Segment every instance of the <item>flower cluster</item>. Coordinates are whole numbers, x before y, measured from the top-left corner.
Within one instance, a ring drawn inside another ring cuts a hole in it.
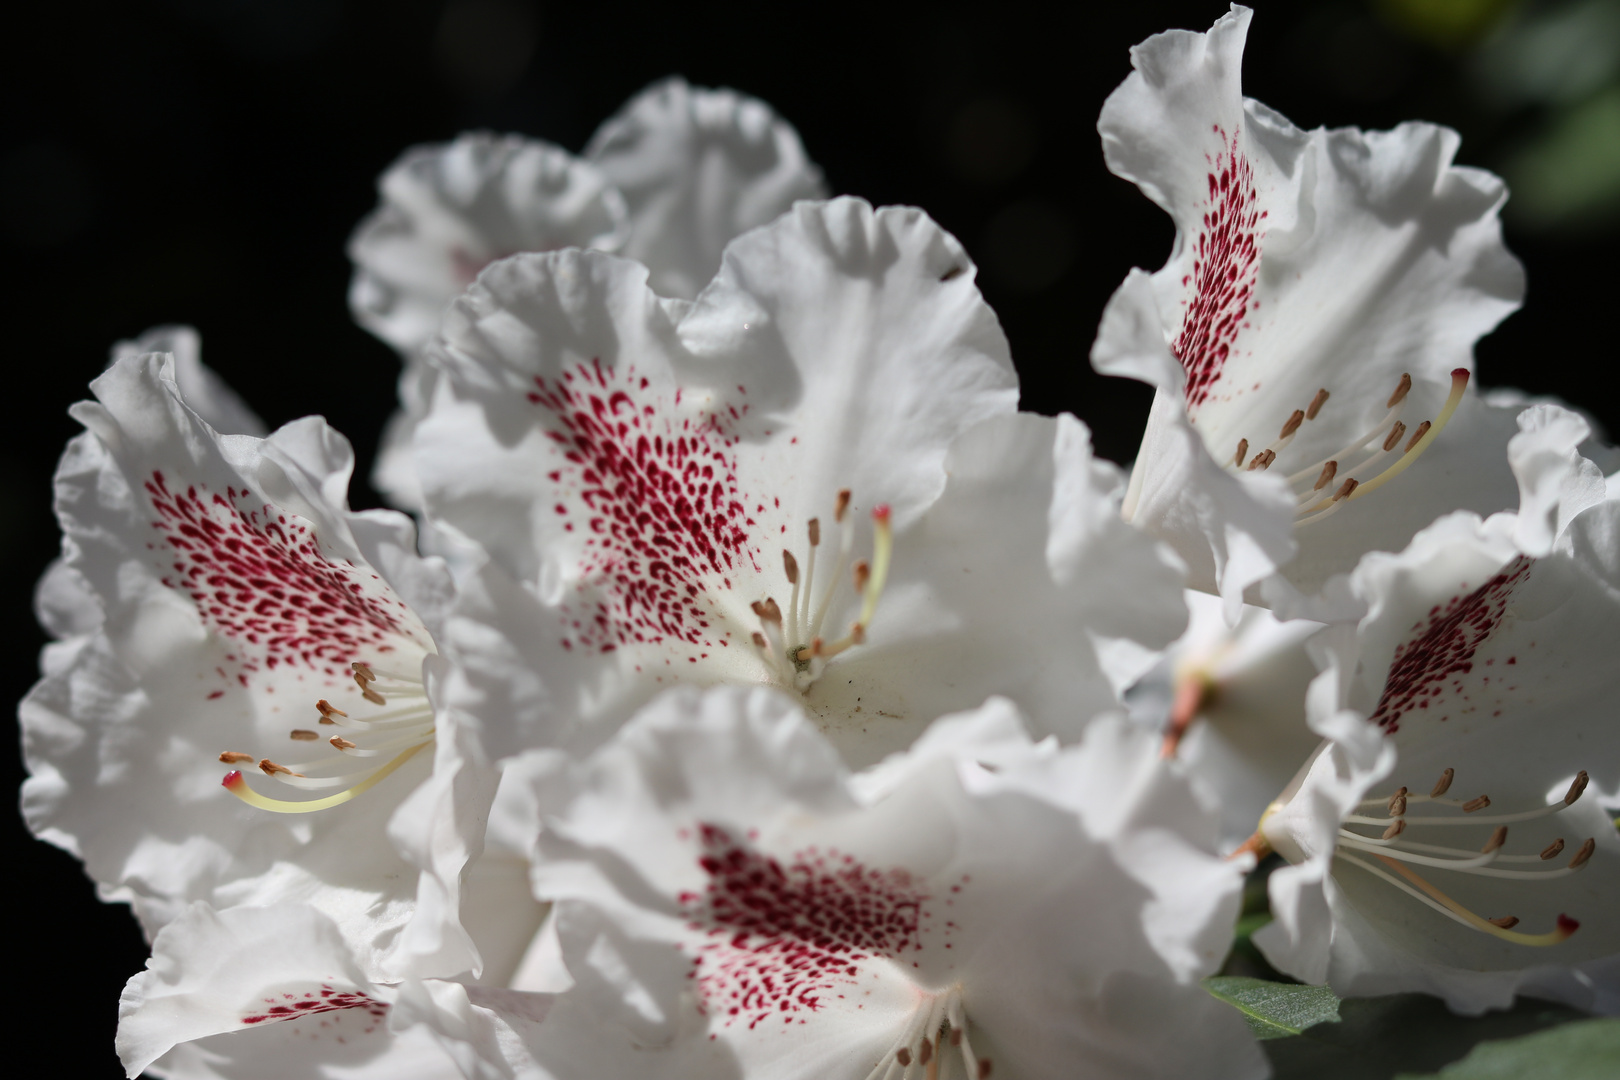
[[[130,903],[153,948],[121,999],[118,1050],[131,1076],[867,1078],[1264,1076],[1268,1066],[1242,1016],[1201,988],[1227,956],[1247,874],[1268,859],[1273,922],[1254,939],[1278,970],[1345,995],[1421,990],[1475,1013],[1528,994],[1620,1013],[1620,751],[1611,714],[1620,601],[1620,461],[1575,410],[1476,386],[1471,345],[1519,303],[1523,276],[1499,235],[1500,180],[1454,163],[1456,135],[1436,126],[1303,131],[1240,92],[1248,11],[1236,7],[1207,33],[1167,32],[1140,44],[1099,122],[1106,162],[1173,216],[1178,240],[1159,272],[1132,271],[1104,312],[1091,360],[1156,388],[1140,454],[1128,474],[1094,456],[1082,421],[1020,412],[1014,361],[965,249],[922,211],[827,194],[795,131],[760,101],[671,80],[649,88],[602,127],[582,157],[521,137],[478,133],[405,152],[352,241],[354,317],[401,354],[400,407],[379,451],[377,481],[399,510],[349,509],[350,446],[318,417],[270,432],[202,362],[195,332],[170,326],[116,347],[55,476],[63,555],[41,581],[42,679],[23,703],[29,826],[81,859],[104,899]]]

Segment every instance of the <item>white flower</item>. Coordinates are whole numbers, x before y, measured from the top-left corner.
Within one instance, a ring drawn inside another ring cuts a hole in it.
[[[116,342],[110,351],[110,362],[150,353],[163,353],[172,356],[176,385],[185,403],[215,431],[222,434],[241,434],[263,437],[269,434],[268,426],[225,381],[202,362],[200,335],[195,328],[184,325],[163,325],[148,329],[134,339]]]
[[[74,406],[73,415],[89,429],[70,443],[56,476],[57,512],[65,533],[63,563],[41,584],[42,609],[79,612],[70,636],[47,649],[43,677],[21,706],[30,777],[23,790],[24,813],[35,833],[81,857],[105,899],[130,902],[150,936],[198,899],[217,907],[294,901],[311,904],[335,918],[367,973],[457,972],[477,964],[456,923],[454,885],[481,837],[451,811],[494,786],[466,761],[453,732],[439,731],[427,688],[434,675],[433,643],[421,616],[448,599],[446,574],[414,554],[415,531],[408,519],[391,512],[350,513],[344,495],[353,460],[348,445],[317,418],[296,421],[265,439],[216,433],[186,406],[168,356],[149,354],[121,359],[91,385],[99,400]]]
[[[1118,720],[1097,720],[1075,749],[1031,744],[1007,701],[939,722],[910,752],[870,776],[852,777],[790,699],[772,690],[674,690],[641,713],[617,738],[578,766],[557,755],[535,777],[539,835],[535,893],[555,898],[557,936],[573,986],[549,1001],[537,994],[477,1006],[442,983],[434,1001],[443,1033],[482,1033],[479,1075],[619,1076],[634,1060],[657,1076],[846,1077],[1260,1076],[1264,1062],[1237,1014],[1211,1000],[1196,982],[1221,962],[1238,901],[1240,872],[1210,851],[1211,836],[1184,784],[1156,759],[1154,741]],[[1162,1038],[1166,1017],[1174,1017],[1178,1037]]]
[[[1189,563],[1195,587],[1221,592],[1231,620],[1244,593],[1282,565],[1293,587],[1310,594],[1370,549],[1397,550],[1420,528],[1448,509],[1467,508],[1484,513],[1511,508],[1512,486],[1487,467],[1500,454],[1505,420],[1468,395],[1472,343],[1515,308],[1523,292],[1523,271],[1502,244],[1497,213],[1506,193],[1496,176],[1452,164],[1459,138],[1448,129],[1412,122],[1383,133],[1349,129],[1300,131],[1271,109],[1241,95],[1240,66],[1250,11],[1236,6],[1206,34],[1170,31],[1132,49],[1133,74],[1108,98],[1099,121],[1108,165],[1172,214],[1179,234],[1168,264],[1152,276],[1134,270],[1106,309],[1092,357],[1097,370],[1147,381],[1158,389],[1124,508],[1131,521],[1172,543]]]
[[[796,694],[856,765],[905,746],[932,718],[1005,692],[1031,713],[1041,731],[1071,734],[1148,666],[1184,620],[1176,568],[1117,517],[1118,471],[1094,458],[1079,422],[1015,414],[1016,384],[1005,341],[960,246],[920,212],[849,200],[808,204],[732,243],[719,275],[693,304],[658,298],[638,264],[588,252],[519,257],[493,266],[453,308],[431,352],[441,387],[415,444],[429,520],[478,540],[491,559],[467,586],[444,642],[494,760],[530,747],[598,743],[660,688],[675,682],[773,684]]]
[[[379,179],[382,206],[360,224],[348,247],[356,268],[349,299],[357,321],[400,351],[406,365],[400,380],[401,409],[385,433],[375,481],[399,505],[415,508],[420,502],[407,453],[412,431],[431,397],[433,372],[421,361],[421,349],[438,329],[446,307],[489,263],[512,254],[572,247],[623,252],[650,267],[652,286],[662,295],[691,297],[717,270],[721,251],[732,238],[781,214],[796,200],[824,194],[819,170],[807,158],[795,131],[762,102],[730,91],[692,88],[678,78],[648,86],[597,132],[582,159],[543,141],[512,135],[468,133],[450,143],[413,147]]]
[[[1308,694],[1310,724],[1329,739],[1263,819],[1259,836],[1293,864],[1270,878],[1275,922],[1254,939],[1279,968],[1309,982],[1327,982],[1343,995],[1417,990],[1443,996],[1454,1009],[1475,1013],[1509,1004],[1516,993],[1555,998],[1599,1012],[1620,1012],[1620,926],[1613,901],[1620,884],[1620,837],[1599,799],[1580,797],[1589,782],[1611,801],[1620,789],[1620,729],[1614,722],[1614,642],[1620,615],[1620,502],[1605,498],[1602,474],[1573,451],[1589,434],[1579,416],[1545,404],[1528,410],[1508,451],[1523,491],[1521,510],[1485,519],[1459,511],[1422,530],[1400,554],[1369,553],[1350,577],[1350,590],[1367,605],[1365,618],[1323,632],[1329,663]]]
[[[148,1069],[171,1080],[210,1080],[224,1075],[239,1080],[272,1080],[292,1076],[339,1080],[456,1080],[462,1074],[425,1027],[391,1032],[389,1023],[395,988],[372,981],[356,962],[335,922],[302,903],[216,910],[199,901],[188,906],[156,936],[147,969],[130,979],[120,999],[117,1050],[131,1078]]]

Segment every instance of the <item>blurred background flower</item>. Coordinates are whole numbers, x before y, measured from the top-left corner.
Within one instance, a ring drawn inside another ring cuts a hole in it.
[[[1136,449],[1151,392],[1140,384],[1095,376],[1086,358],[1103,304],[1130,266],[1157,267],[1170,243],[1168,219],[1104,166],[1094,126],[1103,98],[1129,72],[1128,46],[1163,28],[1204,28],[1226,8],[1219,0],[1144,0],[1108,7],[948,3],[914,7],[535,3],[516,0],[91,0],[75,5],[29,5],[7,19],[11,51],[0,79],[0,215],[11,360],[27,388],[0,452],[0,558],[6,559],[4,680],[12,701],[33,681],[39,634],[28,608],[34,582],[57,546],[47,479],[74,425],[65,414],[116,342],[161,322],[191,322],[203,331],[208,361],[272,424],[319,412],[354,439],[365,478],[381,426],[394,407],[395,356],[348,318],[346,237],[375,202],[374,179],[408,145],[479,127],[524,132],[578,150],[600,120],[646,83],[669,73],[762,96],[795,125],[834,192],[920,205],[965,242],[1011,341],[1028,409],[1076,412],[1094,428],[1098,453],[1124,462]],[[1565,396],[1616,429],[1620,408],[1596,386],[1597,360],[1613,353],[1613,246],[1620,237],[1620,0],[1330,0],[1259,6],[1245,65],[1245,89],[1302,125],[1385,127],[1413,117],[1449,124],[1463,132],[1460,162],[1500,171],[1515,189],[1506,213],[1508,240],[1530,272],[1528,305],[1480,345],[1480,381]],[[112,1040],[118,990],[147,952],[127,911],[100,906],[72,857],[30,839],[14,815],[8,825],[15,934],[41,945],[25,976],[35,1046],[48,1049],[59,1075],[117,1076]],[[6,755],[7,783],[22,779],[16,753]],[[361,480],[356,505],[377,501]]]

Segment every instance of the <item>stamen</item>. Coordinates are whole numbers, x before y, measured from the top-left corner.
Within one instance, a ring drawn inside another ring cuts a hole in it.
[[[768,646],[765,636],[756,630],[752,635],[753,644],[760,649],[766,649]]]
[[[1317,393],[1306,410],[1305,415],[1306,420],[1314,420],[1330,396],[1327,389],[1321,388]]]
[[[858,593],[864,590],[869,574],[869,564],[864,560],[858,560],[853,569],[854,590]]]
[[[1403,450],[1403,454],[1408,453],[1421,441],[1431,428],[1432,425],[1430,421],[1426,420],[1420,424],[1406,444]]]
[[[1160,756],[1165,760],[1173,756],[1191,724],[1213,697],[1216,687],[1214,683],[1206,674],[1200,672],[1182,679],[1177,686],[1161,748]]]
[[[1459,405],[1470,379],[1470,374],[1467,369],[1459,368],[1452,371],[1452,388],[1444,405],[1429,427],[1416,442],[1410,443],[1396,463],[1377,476],[1361,485],[1356,497],[1366,494],[1399,475],[1426,450],[1445,427]],[[1396,392],[1403,399],[1411,381],[1403,375],[1403,387]]]
[[[1359,486],[1358,481],[1354,478],[1347,478],[1332,498],[1334,502],[1339,502],[1349,497],[1356,491]]]
[[[1506,840],[1508,830],[1506,826],[1497,826],[1481,851],[1486,854],[1493,853],[1502,847]]]
[[[1276,452],[1270,448],[1255,456],[1255,457],[1250,463],[1247,471],[1264,470],[1275,460]]]
[[[835,519],[837,523],[842,524],[851,499],[851,491],[848,489],[841,489],[838,493],[836,502]]]
[[[1396,389],[1386,403],[1386,408],[1393,408],[1403,402],[1412,387],[1412,380],[1409,373],[1403,373]]]
[[[1398,443],[1405,434],[1406,430],[1406,426],[1402,421],[1397,421],[1392,428],[1382,447],[1383,452],[1387,453]]]
[[[799,580],[797,563],[792,553],[784,549],[783,554],[784,571],[790,584],[797,585]]]
[[[1565,846],[1565,841],[1561,838],[1557,838],[1540,853],[1539,858],[1544,861],[1550,860],[1562,852]]]
[[[1294,435],[1303,423],[1306,417],[1304,410],[1296,409],[1282,427],[1279,439],[1287,439]]]
[[[329,741],[332,746],[340,751],[356,748],[357,744],[339,736],[333,736]]]
[[[1388,816],[1393,817],[1398,817],[1404,814],[1406,810],[1406,798],[1409,790],[1403,786],[1396,791],[1388,800]]]
[[[1437,782],[1431,792],[1431,798],[1438,798],[1448,791],[1454,778],[1455,772],[1454,768],[1446,768]]]
[[[290,733],[290,738],[297,741],[313,741],[320,738],[317,732],[305,729],[293,729]]]
[[[1490,806],[1490,800],[1488,795],[1481,795],[1465,803],[1462,808],[1465,813],[1472,813]]]
[[[260,809],[283,813],[301,813],[321,811],[341,804],[359,796],[384,779],[431,742],[422,742],[410,748],[354,786],[328,797],[304,801],[292,801],[271,799],[255,791],[248,785],[240,772],[233,770],[225,776],[221,784],[242,801]]]
[[[227,751],[220,754],[218,760],[223,763],[230,764],[234,764],[246,762],[251,762],[255,760],[254,756],[249,754],[238,752]]]
[[[912,1060],[910,1049],[903,1047],[896,1052],[896,1059],[901,1066],[906,1067],[910,1065]]]
[[[349,714],[333,706],[325,699],[317,700],[316,706],[318,711],[321,715],[324,722],[331,723],[330,717],[334,715],[343,717],[347,717]]]
[[[1390,840],[1400,835],[1406,829],[1406,823],[1404,819],[1397,819],[1383,833],[1381,839],[1386,840]]]
[[[1558,916],[1555,930],[1539,935],[1534,935],[1510,930],[1481,917],[1448,896],[1419,875],[1395,860],[1381,854],[1373,855],[1407,880],[1399,880],[1383,870],[1353,855],[1340,852],[1336,857],[1364,869],[1400,889],[1426,905],[1462,924],[1512,943],[1533,946],[1546,946],[1562,943],[1578,929],[1579,923],[1565,915]]]
[[[355,673],[366,681],[376,681],[376,676],[368,665],[361,662],[353,662],[351,666]]]
[[[1577,870],[1583,867],[1591,858],[1595,850],[1595,838],[1588,838],[1577,852],[1568,865],[1568,869]]]
[[[273,776],[280,773],[296,776],[300,776],[303,774],[298,773],[267,758],[259,760],[258,766],[266,775]]]
[[[1586,770],[1581,770],[1574,779],[1564,799],[1564,805],[1568,806],[1578,800],[1588,785],[1589,778]]]
[[[1330,460],[1324,465],[1321,473],[1312,490],[1319,491],[1329,485],[1335,477],[1337,469],[1337,461]]]
[[[783,621],[780,609],[774,600],[768,597],[764,602],[756,601],[751,604],[752,611],[764,622],[780,627]]]
[[[1242,468],[1249,446],[1248,440],[1242,437],[1239,441],[1234,459],[1234,466],[1238,468]]]

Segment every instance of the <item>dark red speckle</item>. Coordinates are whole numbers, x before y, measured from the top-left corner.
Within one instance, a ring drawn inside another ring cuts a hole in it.
[[[342,1010],[364,1009],[369,1017],[369,1024],[362,1029],[365,1034],[374,1031],[387,1013],[388,1006],[362,993],[337,991],[324,984],[319,990],[306,991],[302,995],[284,994],[279,998],[266,998],[265,1002],[268,1007],[261,1012],[244,1016],[241,1022],[248,1025],[289,1020],[302,1016]]]
[[[376,576],[348,561],[327,558],[308,526],[241,490],[230,488],[222,495],[197,484],[171,491],[162,472],[155,472],[144,485],[158,518],[153,522],[169,549],[158,569],[166,586],[191,598],[207,625],[237,646],[229,660],[238,666],[236,680],[246,687],[251,673],[285,665],[310,669],[338,678],[348,678],[347,664],[363,655],[391,652],[408,633],[402,620],[406,606],[383,587],[364,584]]]
[[[1258,209],[1252,166],[1240,152],[1236,133],[1229,140],[1218,126],[1214,129],[1226,145],[1213,159],[1207,176],[1208,200],[1196,244],[1192,283],[1195,291],[1172,349],[1186,372],[1185,397],[1190,412],[1205,402],[1221,375],[1245,316],[1252,310],[1259,261],[1260,223],[1264,216]]]
[[[690,928],[707,935],[692,964],[706,1010],[727,1026],[741,1022],[750,1028],[777,1016],[791,1024],[804,1013],[816,1011],[841,988],[855,984],[860,973],[859,962],[874,957],[894,959],[919,951],[932,919],[927,910],[928,888],[903,869],[877,870],[833,848],[806,848],[783,862],[733,840],[723,828],[700,823],[701,849],[699,863],[710,879],[705,892],[680,897]]]
[[[586,612],[565,611],[566,647],[577,644],[604,652],[633,643],[683,642],[689,646],[714,647],[705,594],[729,586],[729,575],[742,566],[758,567],[745,527],[752,524],[739,497],[734,448],[738,440],[729,430],[730,417],[747,411],[718,402],[702,414],[665,398],[631,367],[623,370],[594,361],[564,371],[559,379],[536,378],[529,399],[542,408],[549,435],[566,466],[546,474],[556,485],[554,511],[587,536],[580,572],[607,595]]]
[[[1400,719],[1415,709],[1426,709],[1444,693],[1447,678],[1472,672],[1474,654],[1499,626],[1514,587],[1529,575],[1532,560],[1521,554],[1477,590],[1434,607],[1412,629],[1415,635],[1396,648],[1385,688],[1371,719],[1391,734],[1399,730]]]

